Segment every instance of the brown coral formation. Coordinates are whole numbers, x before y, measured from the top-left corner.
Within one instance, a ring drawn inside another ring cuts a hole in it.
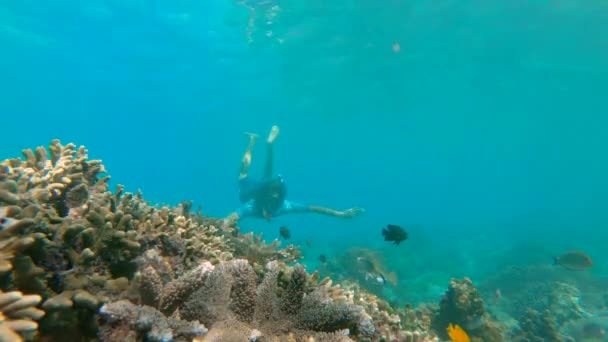
[[[100,341],[108,342],[119,341],[142,341],[140,340],[160,342],[170,341],[183,342],[190,341],[207,333],[207,329],[198,322],[187,322],[173,316],[167,317],[157,310],[149,306],[138,306],[127,300],[121,300],[119,301],[106,304],[100,309],[100,324],[101,328],[98,337]]]
[[[266,339],[277,338],[286,338],[291,335],[297,338],[327,336],[327,334],[344,336],[344,330],[355,336],[364,336],[375,331],[370,318],[361,307],[352,303],[340,301],[340,297],[325,284],[313,285],[308,274],[300,264],[293,267],[281,266],[276,260],[267,265],[263,278],[259,279],[249,262],[243,259],[238,259],[220,264],[212,271],[204,285],[192,295],[188,301],[180,308],[180,316],[187,320],[198,320],[210,327],[210,336],[222,336],[238,334],[247,337],[255,330]],[[279,280],[281,271],[288,273],[287,280],[283,286]],[[233,327],[229,331],[225,331],[227,326]]]
[[[520,327],[511,335],[511,340],[515,342],[539,341],[550,341],[561,342],[565,341],[564,337],[559,333],[557,325],[553,316],[550,311],[539,312],[529,308],[520,321]]]
[[[500,342],[504,340],[503,335],[505,328],[497,322],[492,319],[485,309],[484,303],[472,281],[468,277],[461,280],[452,279],[446,292],[440,303],[440,307],[436,318],[433,323],[434,329],[440,337],[446,339],[448,338],[446,330],[449,324],[453,324],[458,325],[466,331],[473,341],[496,342]]]

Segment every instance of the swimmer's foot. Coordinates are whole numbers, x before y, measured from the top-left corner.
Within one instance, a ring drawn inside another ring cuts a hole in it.
[[[272,144],[277,137],[279,133],[279,127],[275,125],[273,126],[272,126],[271,130],[267,139],[267,143]]]

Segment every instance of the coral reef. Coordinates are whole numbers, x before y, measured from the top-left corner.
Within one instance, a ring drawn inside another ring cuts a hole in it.
[[[263,272],[263,268],[269,261],[278,260],[288,264],[293,263],[302,258],[301,250],[292,244],[284,248],[279,248],[281,243],[278,239],[269,244],[264,242],[262,234],[255,234],[251,232],[246,234],[241,234],[231,235],[228,242],[234,252],[234,256],[240,258],[248,260],[260,276]]]
[[[510,339],[518,341],[537,341],[552,340],[559,341],[568,340],[568,335],[576,335],[575,340],[585,341],[582,337],[586,322],[593,321],[593,313],[600,314],[606,310],[602,296],[605,292],[606,282],[603,278],[591,278],[587,275],[582,275],[548,265],[528,265],[519,267],[509,267],[486,281],[483,287],[488,295],[499,287],[504,298],[493,305],[493,311],[503,313],[510,317],[502,317],[501,321],[506,322],[511,317],[518,319],[518,323],[511,328]],[[587,302],[585,306],[583,294],[580,287],[584,288]]]
[[[0,217],[3,226],[8,226],[12,240],[10,254],[3,251],[1,255],[3,275],[0,281],[0,287],[5,290],[18,290],[24,293],[40,295],[44,302],[43,307],[47,312],[40,322],[41,331],[46,335],[69,336],[74,340],[83,336],[94,337],[96,333],[95,315],[102,304],[119,297],[129,289],[129,284],[137,269],[136,258],[145,250],[155,248],[172,257],[171,269],[179,275],[205,259],[215,263],[233,258],[226,239],[213,225],[217,220],[188,213],[190,206],[183,204],[180,208],[154,207],[143,201],[141,193],[124,193],[122,185],[113,193],[107,190],[109,178],[101,161],[88,159],[88,151],[82,146],[78,148],[73,144],[63,145],[55,139],[47,149],[23,150],[24,159],[10,159],[2,162],[0,172]]]
[[[577,288],[570,284],[556,281],[552,282],[534,283],[530,285],[527,291],[517,296],[513,296],[511,310],[512,314],[516,317],[521,317],[527,314],[529,308],[539,312],[549,311],[559,326],[563,325],[571,321],[589,316],[580,305],[580,292]]]
[[[204,326],[197,322],[186,322],[174,317],[168,318],[157,310],[149,306],[138,306],[126,300],[123,300],[103,305],[99,310],[100,316],[100,324],[101,328],[99,334],[99,341],[141,341],[139,340],[164,342],[165,341],[191,341],[195,338],[206,334],[207,330]]]
[[[329,276],[335,279],[354,281],[358,283],[364,289],[376,295],[381,296],[386,287],[392,287],[397,286],[397,275],[393,272],[389,272],[386,268],[383,254],[376,250],[359,247],[353,247],[346,250],[343,254],[331,259],[320,268],[324,276]],[[387,281],[381,282],[376,280],[380,276]]]
[[[386,272],[379,255],[369,251],[353,249],[342,259],[354,271],[363,264],[368,268],[363,272],[344,276],[359,281],[336,284],[329,278],[320,279],[319,273],[308,273],[303,265],[296,264],[302,256],[299,249],[291,244],[281,249],[278,240],[267,244],[259,234],[222,231],[220,220],[192,211],[193,203],[184,201],[177,207],[152,205],[144,200],[141,192],[126,192],[120,184],[111,192],[108,185],[110,179],[101,160],[90,160],[86,148],[53,140],[49,146],[23,151],[24,158],[2,160],[0,174],[0,336],[10,340],[79,341],[354,341],[439,341],[433,329],[443,338],[448,323],[459,324],[469,332],[474,340],[502,341],[501,328],[490,317],[470,280],[453,280],[439,308],[429,307],[395,309],[375,294],[368,293],[375,284],[364,284],[370,273],[382,273],[394,287],[397,278]]]
[[[290,268],[275,261],[268,263],[263,277],[260,282],[250,263],[242,258],[220,264],[213,270],[201,288],[193,293],[180,309],[181,318],[188,320],[198,320],[210,327],[210,336],[222,336],[227,333],[249,336],[254,329],[264,338],[287,338],[290,334],[300,338],[307,336],[327,336],[327,333],[343,336],[345,330],[354,335],[373,334],[375,330],[368,316],[361,307],[351,302],[341,301],[342,297],[325,283],[312,286],[309,276],[300,264]],[[279,278],[281,272],[288,272],[288,280],[282,287]],[[226,326],[239,328],[225,331]]]
[[[560,342],[564,341],[564,337],[559,333],[557,325],[553,316],[550,311],[539,312],[532,309],[528,309],[524,316],[520,320],[520,328],[513,332],[510,340],[517,342],[538,342],[551,341]]]
[[[485,309],[484,303],[472,281],[468,277],[461,280],[452,279],[446,292],[440,303],[440,307],[436,317],[433,323],[434,328],[441,338],[448,339],[446,328],[451,324],[459,325],[466,331],[473,341],[495,342],[496,341],[504,341],[503,334],[507,329],[493,319]]]

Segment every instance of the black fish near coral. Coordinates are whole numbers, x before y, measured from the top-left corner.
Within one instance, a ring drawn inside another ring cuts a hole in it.
[[[281,237],[286,240],[291,238],[290,232],[287,226],[281,226],[279,232]]]
[[[382,233],[383,236],[385,241],[393,242],[396,244],[394,245],[399,245],[402,241],[407,240],[408,236],[408,234],[404,229],[397,225],[388,224],[386,228],[383,228]]]
[[[321,254],[319,257],[319,261],[322,263],[326,263],[327,261],[327,257],[325,255]]]

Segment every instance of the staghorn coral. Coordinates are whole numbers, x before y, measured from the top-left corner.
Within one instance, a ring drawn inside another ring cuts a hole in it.
[[[446,292],[440,303],[440,307],[433,324],[434,330],[443,338],[448,338],[446,331],[449,324],[456,324],[464,328],[473,341],[479,340],[487,342],[503,341],[503,333],[505,328],[494,321],[486,311],[483,302],[471,280],[465,277],[463,280],[452,279]]]

